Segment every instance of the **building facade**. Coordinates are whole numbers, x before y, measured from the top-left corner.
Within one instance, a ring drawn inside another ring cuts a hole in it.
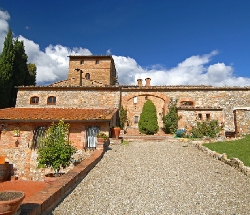
[[[36,166],[34,162],[30,162],[34,156],[33,152],[29,149],[35,144],[39,144],[39,139],[43,132],[52,122],[56,122],[60,120],[70,123],[70,131],[69,138],[79,150],[92,146],[92,141],[97,132],[105,132],[108,136],[110,133],[110,128],[119,124],[119,109],[122,105],[127,111],[127,120],[125,128],[128,134],[139,134],[138,125],[143,106],[146,100],[150,99],[156,106],[159,128],[160,126],[159,134],[163,134],[163,124],[162,117],[168,113],[168,106],[171,100],[177,100],[178,114],[181,118],[178,123],[178,128],[185,128],[189,129],[199,121],[217,119],[224,127],[223,135],[227,132],[237,135],[250,134],[250,87],[232,87],[194,86],[151,86],[150,77],[145,80],[138,79],[136,85],[119,85],[117,82],[117,74],[114,62],[112,56],[90,56],[69,56],[69,62],[68,79],[57,82],[47,86],[19,86],[16,104],[16,108],[0,109],[0,143],[1,145],[0,154],[6,154],[10,161],[18,163],[18,159],[26,159],[26,168],[22,169],[23,165],[18,167],[20,176],[30,172]],[[15,145],[18,141],[18,147]]]

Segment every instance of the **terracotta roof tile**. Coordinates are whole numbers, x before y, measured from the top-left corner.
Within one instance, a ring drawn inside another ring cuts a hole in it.
[[[61,120],[61,119],[66,121],[69,120],[69,121],[74,120],[78,121],[87,120],[110,120],[114,114],[117,110],[118,109],[87,109],[67,108],[8,108],[4,109],[0,109],[0,120],[30,120],[34,121],[47,120]]]

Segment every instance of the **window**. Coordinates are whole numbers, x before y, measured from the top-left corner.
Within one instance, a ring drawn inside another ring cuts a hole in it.
[[[86,73],[85,78],[88,80],[90,80],[90,74],[88,73]]]
[[[81,64],[84,64],[84,60],[83,61],[82,59]]]
[[[96,60],[96,64],[99,64],[99,60]]]
[[[56,104],[56,97],[54,96],[49,96],[47,100],[47,104],[53,105]]]
[[[202,114],[200,112],[198,115],[198,120],[202,120]]]
[[[209,120],[210,120],[210,114],[208,112],[206,115],[206,119]]]
[[[38,104],[39,102],[39,97],[35,96],[34,96],[30,98],[30,104]]]
[[[138,122],[139,116],[135,116],[134,119],[134,123],[137,124]]]
[[[181,106],[193,106],[193,102],[191,101],[182,101],[181,104]]]
[[[137,97],[134,97],[134,104],[138,103],[137,102]]]
[[[36,128],[33,132],[33,134],[34,134],[32,143],[31,148],[36,149],[34,148],[39,148],[43,146],[43,140],[42,142],[44,135],[45,137],[46,132],[46,128],[44,126],[40,126]]]

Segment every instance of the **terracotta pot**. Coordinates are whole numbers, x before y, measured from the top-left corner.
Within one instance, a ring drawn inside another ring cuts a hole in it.
[[[3,215],[11,215],[15,213],[19,208],[22,202],[25,197],[25,193],[20,191],[2,191],[4,192],[0,192],[0,214]]]
[[[5,164],[5,160],[6,156],[0,156],[0,164]]]
[[[115,136],[116,139],[119,139],[120,131],[121,129],[119,127],[115,127],[117,128],[114,128]]]
[[[58,173],[58,177],[56,174],[56,173],[48,173],[50,174],[46,174],[44,178],[45,183],[48,183],[49,184],[55,181],[61,176],[65,174],[66,173]]]
[[[97,144],[96,148],[99,149],[105,148],[104,147],[105,143],[105,139],[103,138],[97,138]]]

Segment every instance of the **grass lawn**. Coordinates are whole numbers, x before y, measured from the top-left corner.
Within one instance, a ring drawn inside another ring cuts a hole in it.
[[[239,140],[231,141],[219,142],[204,144],[203,145],[211,150],[215,151],[221,154],[224,153],[226,153],[228,158],[230,159],[234,157],[239,159],[243,162],[245,166],[250,166],[250,135],[248,135],[244,138]]]

